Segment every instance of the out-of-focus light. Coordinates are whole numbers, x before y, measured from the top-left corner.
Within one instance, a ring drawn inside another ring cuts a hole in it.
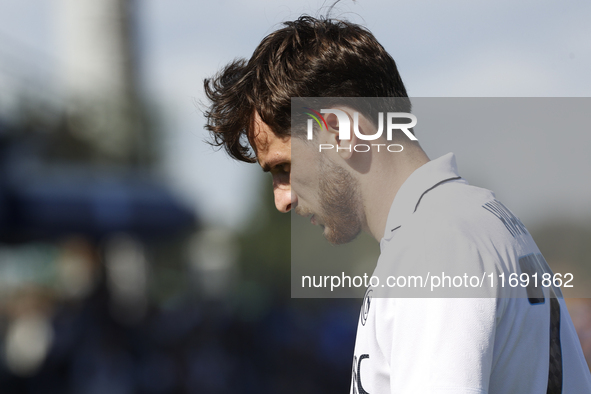
[[[60,289],[64,296],[71,299],[82,299],[90,293],[97,281],[97,270],[93,256],[93,246],[81,237],[76,237],[70,239],[64,243],[61,253],[57,261],[58,274],[60,285]]]
[[[228,294],[236,269],[236,263],[238,255],[238,247],[236,241],[229,230],[218,228],[209,228],[199,232],[190,240],[189,247],[189,254],[190,268],[193,273],[195,281],[200,292],[209,297],[216,298],[220,298]]]
[[[53,339],[53,331],[50,323],[46,317],[40,314],[29,314],[18,317],[9,324],[5,339],[5,359],[8,369],[16,375],[25,376],[33,375],[41,365],[45,359]]]
[[[147,309],[147,265],[142,244],[134,238],[125,234],[119,234],[111,237],[105,244],[105,263],[107,278],[107,283],[112,302],[112,312],[115,318],[125,323],[134,323],[142,319]]]

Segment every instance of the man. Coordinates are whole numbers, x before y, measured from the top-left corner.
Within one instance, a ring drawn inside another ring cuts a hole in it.
[[[523,224],[488,191],[470,186],[459,176],[452,153],[431,162],[403,121],[398,125],[394,118],[410,114],[410,102],[394,61],[369,31],[353,23],[304,16],[265,37],[249,60],[236,60],[224,68],[216,77],[205,81],[205,91],[212,104],[206,114],[214,142],[240,161],[255,162],[272,174],[276,208],[283,213],[293,209],[324,229],[324,236],[333,244],[347,243],[366,230],[380,243],[381,252],[375,275],[382,280],[395,273],[406,273],[421,267],[436,267],[452,271],[464,268],[475,274],[507,275],[513,274],[550,275],[550,271]],[[491,285],[494,297],[470,294],[467,298],[406,298],[393,295],[373,285],[368,288],[360,316],[353,364],[351,393],[591,393],[591,378],[559,288],[551,285],[506,290]],[[306,111],[318,121],[318,127],[291,129],[292,98],[310,97],[322,114],[308,106]],[[388,112],[387,120],[375,120]],[[358,147],[370,145],[370,152]],[[403,149],[388,149],[395,144]]]

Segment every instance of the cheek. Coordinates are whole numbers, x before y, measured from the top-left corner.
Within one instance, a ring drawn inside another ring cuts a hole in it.
[[[317,193],[318,191],[317,180],[297,178],[292,175],[292,179],[291,188],[292,192],[298,199],[299,203],[309,208],[317,207],[318,203]]]
[[[317,163],[311,158],[309,161],[304,163],[302,159],[297,163],[292,162],[291,171],[291,179],[292,187],[311,189],[313,189],[318,186],[319,173],[319,169]]]
[[[296,183],[299,185],[306,186],[311,184],[317,176],[318,171],[319,159],[318,155],[311,146],[296,139],[292,144],[291,168],[292,178],[292,183]]]

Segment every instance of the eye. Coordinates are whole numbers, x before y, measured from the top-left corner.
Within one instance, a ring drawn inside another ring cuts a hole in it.
[[[274,186],[287,185],[290,183],[290,169],[291,167],[289,163],[285,163],[287,164],[282,164],[274,166],[271,170],[271,172],[273,179]]]
[[[283,163],[285,164],[280,164],[276,165],[271,169],[271,173],[276,174],[282,174],[289,173],[290,171],[291,166],[290,163]]]

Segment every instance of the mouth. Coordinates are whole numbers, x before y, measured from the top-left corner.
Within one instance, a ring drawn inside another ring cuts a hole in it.
[[[316,216],[310,210],[304,209],[298,206],[296,209],[295,213],[305,218],[309,218],[311,224],[315,225],[317,224]]]

